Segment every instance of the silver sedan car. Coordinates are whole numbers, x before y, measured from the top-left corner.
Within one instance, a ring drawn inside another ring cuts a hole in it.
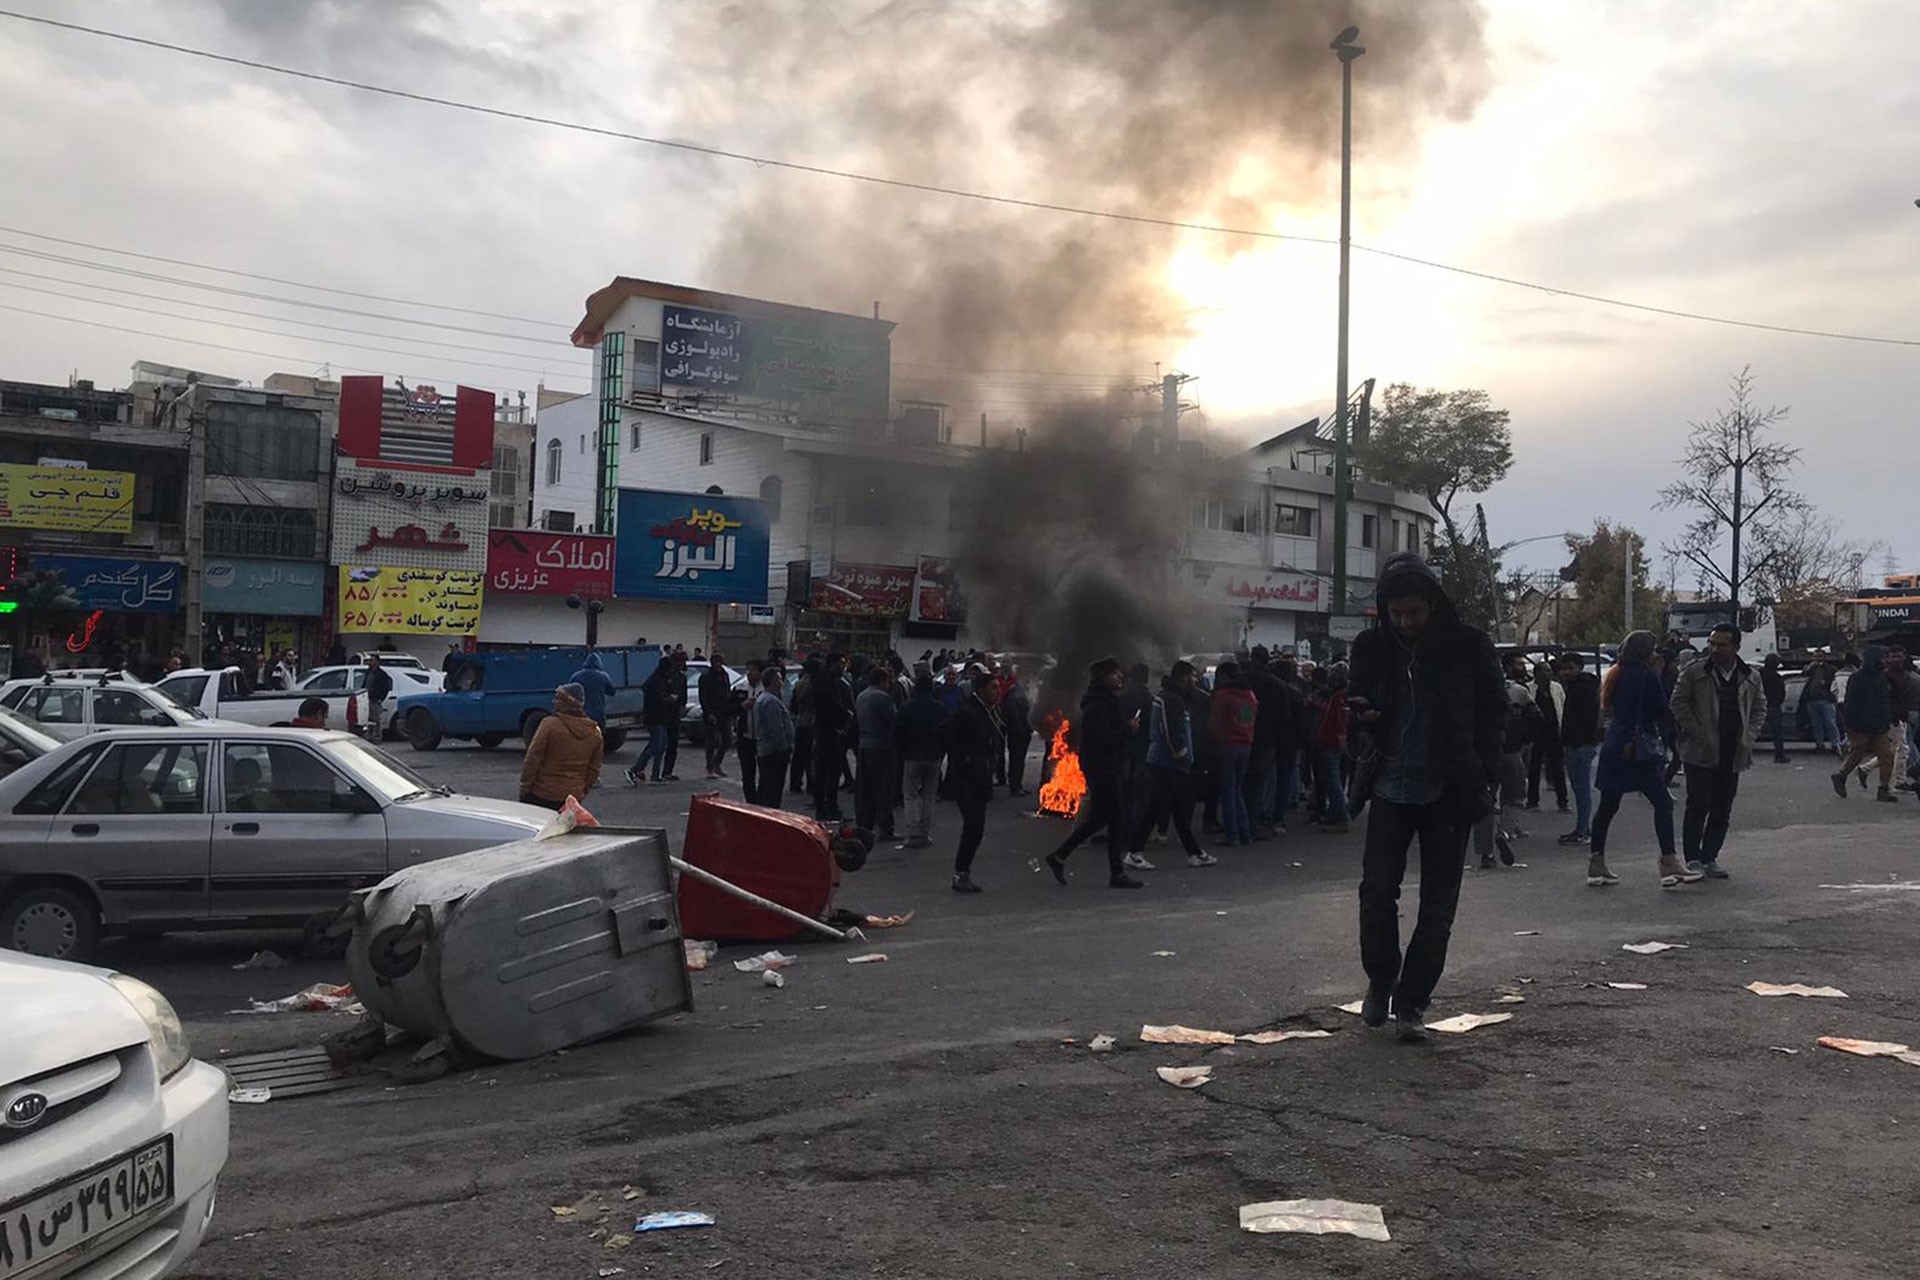
[[[529,837],[553,815],[534,806],[450,793],[429,783],[383,751],[345,733],[204,722],[190,728],[107,730],[66,744],[0,778],[0,947],[84,963],[103,933],[248,926],[308,926],[335,913],[353,890],[372,885],[403,866]]]

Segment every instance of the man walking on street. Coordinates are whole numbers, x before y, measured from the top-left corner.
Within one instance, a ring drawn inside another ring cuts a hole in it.
[[[970,876],[971,868],[984,832],[987,804],[992,791],[995,763],[1006,759],[1006,744],[994,709],[1000,699],[1001,687],[995,676],[982,670],[971,678],[971,689],[951,723],[949,769],[962,823],[951,886],[956,893],[975,894],[982,891]]]
[[[781,808],[790,758],[794,750],[794,725],[784,697],[784,674],[778,666],[769,666],[761,676],[762,688],[752,703],[753,737],[757,753],[758,796],[748,797],[761,806],[776,809]]]
[[[1740,632],[1729,623],[1713,629],[1706,658],[1688,664],[1677,676],[1669,705],[1676,725],[1677,748],[1685,770],[1686,797],[1682,828],[1682,851],[1689,871],[1703,873],[1709,880],[1730,878],[1717,861],[1726,837],[1741,772],[1748,769],[1763,726],[1770,717],[1760,677],[1739,657]]]
[[[754,802],[760,791],[758,776],[758,755],[753,722],[753,705],[761,688],[765,666],[759,659],[748,660],[745,671],[745,688],[739,691],[729,690],[729,716],[733,723],[736,755],[739,765],[743,799],[750,803]]]
[[[365,722],[365,730],[370,740],[378,744],[383,739],[386,722],[385,704],[393,690],[393,677],[384,667],[378,653],[367,656],[364,689],[368,703],[368,713]]]
[[[1807,709],[1810,730],[1817,750],[1832,752],[1837,757],[1845,754],[1838,722],[1838,708],[1834,687],[1836,672],[1833,663],[1825,657],[1818,657],[1805,670],[1802,700]]]
[[[839,821],[842,816],[838,798],[849,734],[853,727],[853,700],[851,688],[845,677],[846,661],[845,656],[836,652],[829,654],[812,687],[812,701],[814,720],[812,775],[812,795],[815,817],[822,821]]]
[[[1760,679],[1765,705],[1765,730],[1773,745],[1773,759],[1775,763],[1791,763],[1785,744],[1784,706],[1786,697],[1785,681],[1778,653],[1768,653],[1763,661]]]
[[[1556,660],[1564,696],[1559,735],[1574,800],[1576,821],[1574,830],[1560,837],[1561,845],[1582,846],[1590,843],[1594,804],[1593,791],[1597,756],[1602,737],[1599,676],[1584,669],[1584,662],[1577,654],[1563,653]]]
[[[686,672],[688,660],[683,647],[677,645],[665,678],[669,698],[667,709],[666,744],[662,776],[665,781],[678,781],[676,769],[683,720],[689,699]]]
[[[605,733],[607,702],[614,688],[614,682],[606,672],[599,654],[590,650],[582,667],[571,675],[569,683],[580,686],[584,693],[584,713]]]
[[[651,782],[658,783],[663,780],[671,699],[669,682],[672,666],[671,655],[663,655],[642,685],[642,720],[648,739],[646,747],[624,773],[629,786],[638,786],[651,764]]]
[[[731,744],[732,716],[732,693],[729,676],[720,651],[715,649],[699,679],[696,688],[702,722],[706,763],[706,776],[710,779],[725,778],[724,762]]]
[[[1366,1025],[1377,1027],[1395,1016],[1401,1041],[1426,1041],[1424,1014],[1444,967],[1463,874],[1465,846],[1474,825],[1493,811],[1507,710],[1499,667],[1486,634],[1462,623],[1433,570],[1415,553],[1390,555],[1380,573],[1376,591],[1379,620],[1353,643],[1350,702],[1356,722],[1368,730],[1378,757],[1370,789],[1359,905],[1361,955],[1369,983],[1361,1014]],[[1417,837],[1420,848],[1420,897],[1417,921],[1403,958],[1400,945],[1398,903],[1410,845]]]
[[[1132,727],[1127,736],[1123,762],[1122,789],[1123,830],[1130,834],[1150,804],[1152,787],[1146,759],[1148,744],[1147,714],[1153,703],[1153,695],[1148,687],[1149,669],[1144,663],[1137,663],[1129,670],[1127,683],[1119,693],[1120,715]],[[1124,865],[1131,870],[1154,870],[1143,851],[1134,850],[1125,854]]]
[[[948,724],[953,713],[935,696],[932,677],[923,670],[915,677],[912,696],[899,711],[896,723],[896,744],[902,760],[907,849],[925,848],[931,844],[931,826],[940,777],[941,763],[947,747]]]
[[[813,754],[813,697],[821,666],[818,658],[810,657],[804,661],[791,693],[790,707],[794,730],[791,770],[791,790],[797,794],[809,794]]]
[[[1843,718],[1849,741],[1849,751],[1831,780],[1837,795],[1845,799],[1849,774],[1872,757],[1878,761],[1880,782],[1876,800],[1890,803],[1897,802],[1892,786],[1894,758],[1890,734],[1893,723],[1891,693],[1886,666],[1886,653],[1881,645],[1869,645],[1863,650],[1861,667],[1850,675],[1846,690]]]
[[[1141,727],[1124,719],[1117,696],[1124,680],[1118,659],[1106,656],[1089,667],[1089,685],[1080,702],[1075,724],[1070,731],[1088,787],[1076,826],[1059,847],[1047,856],[1046,865],[1060,886],[1067,885],[1066,858],[1085,840],[1105,829],[1111,889],[1139,889],[1145,885],[1127,875],[1123,861],[1125,838],[1122,785],[1122,770],[1128,735]]]
[[[1551,666],[1543,661],[1533,668],[1535,703],[1542,715],[1544,722],[1529,754],[1527,810],[1537,810],[1540,805],[1541,782],[1543,770],[1556,797],[1558,812],[1569,813],[1564,749],[1560,727],[1564,716],[1566,693],[1564,686],[1556,680]]]
[[[857,755],[856,826],[879,834],[877,838],[891,842],[895,837],[893,806],[896,773],[895,740],[898,711],[891,692],[892,674],[884,663],[875,663],[867,671],[867,687],[856,697]]]
[[[1910,669],[1908,654],[1903,646],[1897,644],[1889,647],[1886,669],[1889,688],[1890,718],[1890,737],[1894,758],[1895,789],[1910,789],[1909,779],[1911,726],[1916,708],[1920,707],[1915,698],[1915,675]]]
[[[1201,848],[1192,830],[1194,742],[1191,717],[1186,694],[1196,678],[1193,666],[1185,661],[1176,661],[1163,681],[1160,694],[1149,704],[1148,719],[1149,740],[1147,764],[1151,777],[1150,805],[1135,820],[1129,844],[1136,851],[1143,850],[1149,829],[1169,820],[1187,856],[1189,868],[1214,867],[1218,860]]]

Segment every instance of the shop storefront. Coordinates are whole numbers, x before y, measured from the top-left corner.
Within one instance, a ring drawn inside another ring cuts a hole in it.
[[[793,650],[804,653],[835,651],[881,658],[894,646],[895,627],[909,616],[915,587],[915,567],[841,562],[825,575],[813,579],[807,607],[796,618]]]
[[[292,648],[305,666],[314,665],[324,647],[321,620],[324,607],[326,566],[316,561],[304,561],[221,557],[208,559],[202,574],[203,637],[205,647],[233,646],[271,655]]]
[[[620,603],[637,602],[643,606],[638,625],[621,624],[633,634],[612,632],[603,616],[600,634],[617,643],[684,644],[688,650],[712,645],[717,613],[722,609],[766,606],[769,594],[770,526],[767,503],[752,498],[623,489],[619,494],[618,535],[614,572],[614,593]]]
[[[34,551],[29,554],[29,568],[55,591],[23,626],[20,648],[33,653],[43,665],[55,667],[111,666],[150,674],[156,672],[181,641],[180,613],[184,599],[184,567],[179,561],[75,555]]]

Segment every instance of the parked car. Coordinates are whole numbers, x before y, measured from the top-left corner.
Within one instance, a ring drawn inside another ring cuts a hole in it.
[[[392,668],[408,668],[426,670],[428,665],[416,655],[390,650],[362,651],[351,655],[351,662],[355,665],[365,665],[370,657],[378,657],[384,666]]]
[[[290,727],[305,699],[318,695],[329,704],[329,727],[346,728],[359,723],[365,699],[351,691],[260,690],[244,693],[238,667],[219,669],[188,668],[169,674],[153,687],[207,716],[243,724],[271,727]],[[396,693],[401,688],[396,678]]]
[[[0,707],[11,709],[40,725],[45,733],[65,742],[111,727],[132,726],[162,728],[192,725],[207,717],[157,685],[113,679],[109,676],[82,678],[50,675],[8,682],[0,688]]]
[[[45,732],[41,726],[11,710],[0,708],[0,778],[61,746],[60,740]]]
[[[540,721],[550,714],[555,689],[583,666],[589,650],[576,646],[485,652],[465,656],[449,675],[443,691],[402,695],[397,710],[411,746],[420,751],[436,750],[446,738],[469,739],[489,750],[515,735],[530,743]],[[605,711],[605,750],[611,755],[641,723],[644,682],[661,660],[659,648],[651,645],[594,649],[615,686]]]
[[[381,736],[388,740],[403,736],[403,725],[398,708],[398,699],[409,693],[441,690],[446,678],[442,673],[411,665],[390,665],[383,660],[382,666],[392,678],[394,691],[390,701],[392,709]],[[295,690],[304,695],[318,695],[332,698],[346,692],[364,694],[367,665],[358,663],[348,666],[321,667],[303,675],[296,683]]]
[[[0,1276],[164,1277],[178,1272],[200,1244],[214,1214],[217,1180],[227,1160],[229,1143],[227,1080],[218,1068],[193,1060],[180,1020],[161,992],[124,974],[0,952],[0,1151]]]
[[[421,778],[385,752],[347,733],[202,722],[192,730],[117,729],[69,743],[0,780],[0,947],[74,961],[89,958],[103,933],[236,926],[316,926],[341,907],[351,891],[376,883],[398,867],[529,837],[552,816],[537,807],[452,793]]]

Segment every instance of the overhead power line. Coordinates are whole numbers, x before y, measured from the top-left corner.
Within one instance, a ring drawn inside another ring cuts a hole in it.
[[[749,153],[689,140],[659,137],[355,80],[0,8],[1,17],[292,78],[501,119],[527,123],[753,165],[978,202],[1173,229],[1273,241],[1334,245],[1334,239],[1071,205],[904,179]],[[1919,348],[1920,339],[1849,333],[1737,319],[1631,301],[1547,285],[1354,243],[1356,251],[1462,276],[1611,307],[1707,323],[1807,337]]]

